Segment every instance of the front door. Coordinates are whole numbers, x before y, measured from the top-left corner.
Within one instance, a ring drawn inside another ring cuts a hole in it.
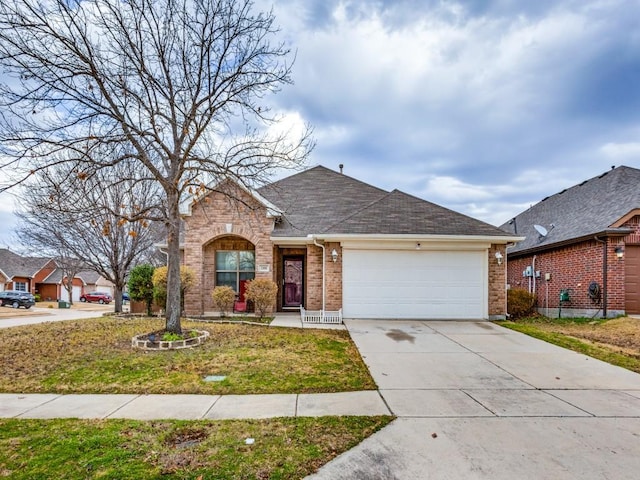
[[[624,254],[625,258],[625,310],[626,314],[640,314],[640,246],[636,245],[626,245]]]
[[[287,308],[298,307],[303,304],[303,299],[304,285],[303,281],[304,277],[304,257],[284,257],[283,260],[283,307]]]

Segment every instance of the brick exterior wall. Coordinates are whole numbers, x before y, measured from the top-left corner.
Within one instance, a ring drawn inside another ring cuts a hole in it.
[[[507,268],[506,255],[506,245],[492,245],[488,252],[488,309],[489,319],[496,320],[506,318],[507,307],[506,286],[506,272]],[[499,265],[495,255],[499,252],[503,258],[502,264]]]
[[[266,209],[247,193],[239,188],[230,193],[242,201],[234,201],[222,193],[213,192],[192,207],[191,215],[184,218],[184,252],[183,263],[194,271],[195,285],[185,293],[185,313],[193,315],[199,315],[212,310],[211,292],[215,285],[215,248],[255,250],[256,273],[254,277],[274,280],[274,251],[270,238],[270,234],[273,228],[273,219],[267,217]],[[269,272],[258,272],[258,265],[268,266]]]
[[[570,289],[570,302],[562,302],[562,309],[578,315],[595,313],[602,308],[602,303],[594,302],[588,295],[589,284],[595,280],[603,289],[603,274],[604,248],[602,243],[595,240],[589,240],[541,252],[535,254],[535,270],[540,272],[540,277],[536,279],[536,291],[537,305],[541,312],[545,313],[547,308],[554,310],[549,314],[555,316],[560,303],[560,290]],[[624,313],[625,307],[625,267],[624,258],[616,258],[615,247],[640,243],[640,216],[635,216],[624,224],[624,227],[633,229],[634,233],[622,238],[607,238],[607,315],[611,316]],[[527,277],[523,277],[522,273],[528,265],[532,265],[534,255],[519,256],[515,255],[507,260],[507,282],[511,288],[533,289],[533,279]],[[545,274],[550,274],[550,281],[545,281]]]
[[[307,268],[306,301],[306,308],[310,310],[320,310],[322,307],[322,249],[312,244],[307,246],[307,257],[306,264]]]
[[[333,243],[329,242],[325,244],[326,254],[325,272],[326,276],[325,282],[326,294],[326,310],[331,311],[336,311],[342,308],[342,249],[339,243],[335,242]],[[338,253],[337,262],[333,262],[331,252],[335,249]]]

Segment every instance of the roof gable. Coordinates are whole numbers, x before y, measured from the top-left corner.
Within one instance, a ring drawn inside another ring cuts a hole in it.
[[[268,217],[280,216],[282,212],[279,207],[270,202],[267,198],[263,197],[257,190],[251,189],[235,181],[228,179],[206,188],[203,194],[192,196],[189,201],[181,205],[180,212],[182,216],[192,216],[193,207],[211,194],[217,192],[222,193],[230,198],[239,199],[238,190],[243,193],[246,194],[265,208]]]
[[[322,166],[317,166],[307,170],[283,179],[261,188],[258,192],[281,209],[283,213],[283,218],[273,231],[273,236],[305,236],[310,233],[317,233],[323,231],[342,219],[352,214],[354,210],[358,210],[385,196],[388,192]]]
[[[546,198],[501,226],[504,231],[526,237],[526,239],[510,249],[510,253],[546,248],[559,243],[564,243],[586,238],[607,231],[614,233],[619,220],[633,210],[640,208],[640,170],[630,167],[620,166]],[[535,230],[534,225],[541,225],[549,232],[544,238]]]
[[[21,277],[32,278],[52,259],[41,257],[24,257],[13,252],[7,249],[0,249],[0,269],[10,280],[14,277]]]

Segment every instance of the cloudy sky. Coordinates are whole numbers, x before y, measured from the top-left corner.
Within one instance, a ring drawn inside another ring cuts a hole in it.
[[[309,164],[321,164],[337,170],[340,163],[345,164],[345,173],[385,189],[398,189],[499,226],[540,199],[622,164],[640,169],[640,0],[498,0],[452,1],[440,0],[256,0],[257,7],[273,8],[284,39],[297,51],[293,75],[295,82],[272,100],[289,120],[313,124],[317,143]],[[9,243],[12,220],[6,197],[0,197],[0,246]]]

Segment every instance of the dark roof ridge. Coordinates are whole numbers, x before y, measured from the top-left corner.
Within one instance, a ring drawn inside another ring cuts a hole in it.
[[[624,233],[611,227],[631,211],[640,208],[640,169],[622,165],[608,170],[556,193],[524,210],[499,227],[508,232],[514,233],[517,224],[517,234],[525,236],[525,240],[510,248],[509,254],[517,254],[546,249],[579,241],[603,232],[613,235]],[[555,227],[548,230],[548,235],[543,237],[535,230],[535,225],[550,226],[552,223]]]
[[[568,193],[572,193],[578,189],[582,187],[588,186],[595,181],[600,180],[612,173],[619,175],[626,171],[640,171],[640,170],[635,168],[622,165],[608,170],[604,172],[582,181],[574,185],[564,188],[560,191],[545,197],[528,209],[533,208],[540,203],[545,201]]]
[[[397,191],[396,188],[390,192],[386,192],[386,194],[375,200],[355,211],[349,215],[337,221],[333,224],[325,228],[324,231],[325,232],[333,228],[337,225],[350,219],[364,211],[370,208],[376,204],[390,197],[393,193]]]
[[[287,182],[293,179],[298,176],[306,174],[315,170],[321,170],[332,174],[337,176],[341,176],[353,181],[371,188],[377,189],[382,193],[389,193],[389,192],[381,188],[358,179],[349,175],[331,169],[321,164],[319,164],[314,166],[298,172],[286,177],[268,184],[262,186],[257,189],[258,192],[272,188],[277,188],[277,184],[282,182],[286,180]]]

